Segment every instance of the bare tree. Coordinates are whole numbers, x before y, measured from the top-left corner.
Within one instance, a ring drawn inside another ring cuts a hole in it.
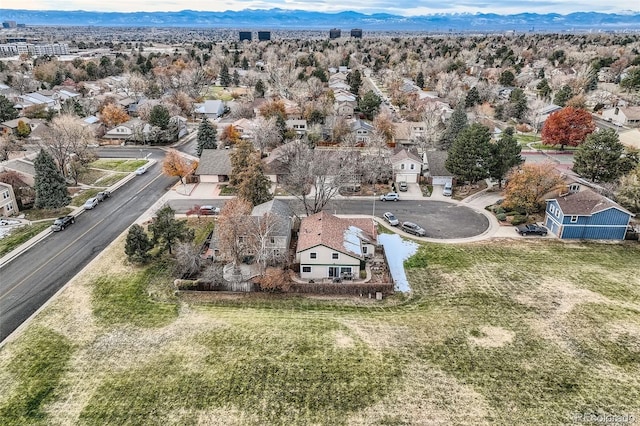
[[[95,137],[92,131],[74,116],[65,114],[54,118],[48,128],[41,142],[43,148],[50,152],[63,176],[70,176],[68,165],[74,155],[80,162],[85,162],[90,161],[93,157],[92,152],[89,146],[95,143]]]
[[[275,148],[281,141],[281,136],[277,124],[276,117],[273,116],[268,119],[260,117],[255,120],[252,127],[254,148],[258,149],[261,157],[267,148]]]
[[[282,259],[284,254],[277,250],[272,242],[272,238],[277,238],[275,234],[281,223],[281,219],[271,213],[267,213],[262,216],[253,216],[248,218],[247,235],[247,247],[251,253],[253,253],[256,261],[260,264],[262,272],[266,271],[267,266],[276,262]]]
[[[247,201],[239,198],[235,198],[225,203],[221,211],[218,222],[217,229],[218,246],[223,258],[232,262],[237,268],[242,256],[246,253],[249,246],[248,235],[248,222],[247,218],[251,210],[251,204]]]
[[[198,246],[192,242],[181,242],[176,245],[175,254],[174,275],[180,278],[188,278],[197,275],[201,268],[202,264],[202,259],[200,255]]]

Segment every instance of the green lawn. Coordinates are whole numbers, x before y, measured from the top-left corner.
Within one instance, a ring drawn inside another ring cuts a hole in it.
[[[113,160],[101,159],[93,162],[89,164],[89,167],[110,170],[120,172],[131,172],[144,165],[149,161],[143,159],[135,160],[131,159],[125,160],[126,159],[117,160]]]
[[[17,228],[11,232],[11,234],[0,239],[0,257],[8,253],[17,247],[30,239],[49,227],[52,223],[52,221],[45,221],[43,222],[38,222],[31,225],[28,225]]]
[[[545,150],[560,150],[561,146],[559,145],[546,145],[540,142],[541,143],[536,143],[531,145],[532,149]],[[577,150],[577,147],[567,146],[565,146],[564,149],[566,151],[573,151]]]
[[[533,142],[537,142],[541,140],[540,136],[536,135],[522,134],[516,133],[515,136],[518,141],[521,145],[525,145],[528,143]]]
[[[48,209],[36,209],[34,208],[22,211],[20,212],[25,214],[25,218],[31,221],[46,219],[54,219],[58,217],[64,216],[72,212],[73,208],[65,207],[64,208],[52,210]]]
[[[194,303],[193,296],[175,296],[167,266],[132,267],[122,260],[122,240],[110,248],[97,263],[40,314],[25,334],[0,350],[0,424],[126,424],[371,425],[453,424],[458,425],[569,425],[578,414],[640,415],[640,277],[637,271],[640,245],[568,243],[537,239],[496,241],[463,245],[424,244],[406,266],[413,293],[378,302],[366,299],[321,299],[277,295],[221,296],[205,304]]]
[[[127,176],[127,174],[121,173],[115,173],[101,178],[94,184],[105,187],[109,187],[117,182],[118,182]]]

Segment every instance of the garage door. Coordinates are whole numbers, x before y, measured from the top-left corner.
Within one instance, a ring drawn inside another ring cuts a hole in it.
[[[415,183],[417,182],[417,174],[397,174],[396,177],[396,182],[400,182]]]
[[[432,185],[441,185],[452,184],[452,179],[453,178],[449,177],[435,176],[437,177],[432,177]]]

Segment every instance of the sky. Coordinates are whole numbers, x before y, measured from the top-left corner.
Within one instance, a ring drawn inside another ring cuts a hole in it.
[[[574,12],[585,12],[592,11],[604,13],[618,13],[630,10],[635,2],[627,0],[455,0],[353,0],[346,2],[331,0],[277,0],[273,1],[251,0],[119,0],[1,0],[0,8],[11,9],[46,10],[77,10],[111,12],[158,11],[178,11],[187,9],[201,11],[219,12],[228,10],[259,9],[268,9],[275,8],[327,12],[338,12],[348,10],[369,14],[374,13],[387,13],[404,16],[428,15],[442,13],[482,13],[515,14],[524,12],[568,14]],[[634,10],[640,9],[637,5]]]

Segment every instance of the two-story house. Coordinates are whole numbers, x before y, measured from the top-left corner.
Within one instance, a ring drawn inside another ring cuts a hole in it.
[[[369,123],[359,119],[355,119],[351,124],[351,131],[355,139],[356,144],[363,145],[369,144],[371,136],[373,133],[374,129],[373,125]]]
[[[0,182],[0,216],[11,216],[17,214],[19,212],[14,192],[12,186],[6,183]]]
[[[633,214],[609,199],[587,188],[582,188],[578,183],[570,183],[569,192],[546,200],[545,226],[560,239],[586,239],[623,240]]]
[[[309,280],[324,279],[350,279],[359,276],[361,270],[364,270],[366,258],[373,256],[377,239],[377,231],[375,223],[369,218],[339,218],[325,212],[320,212],[305,218],[301,221],[296,252],[296,260],[300,265],[300,278]]]
[[[421,172],[422,161],[415,153],[403,148],[394,154],[391,158],[391,162],[396,183],[397,182],[418,183]]]

